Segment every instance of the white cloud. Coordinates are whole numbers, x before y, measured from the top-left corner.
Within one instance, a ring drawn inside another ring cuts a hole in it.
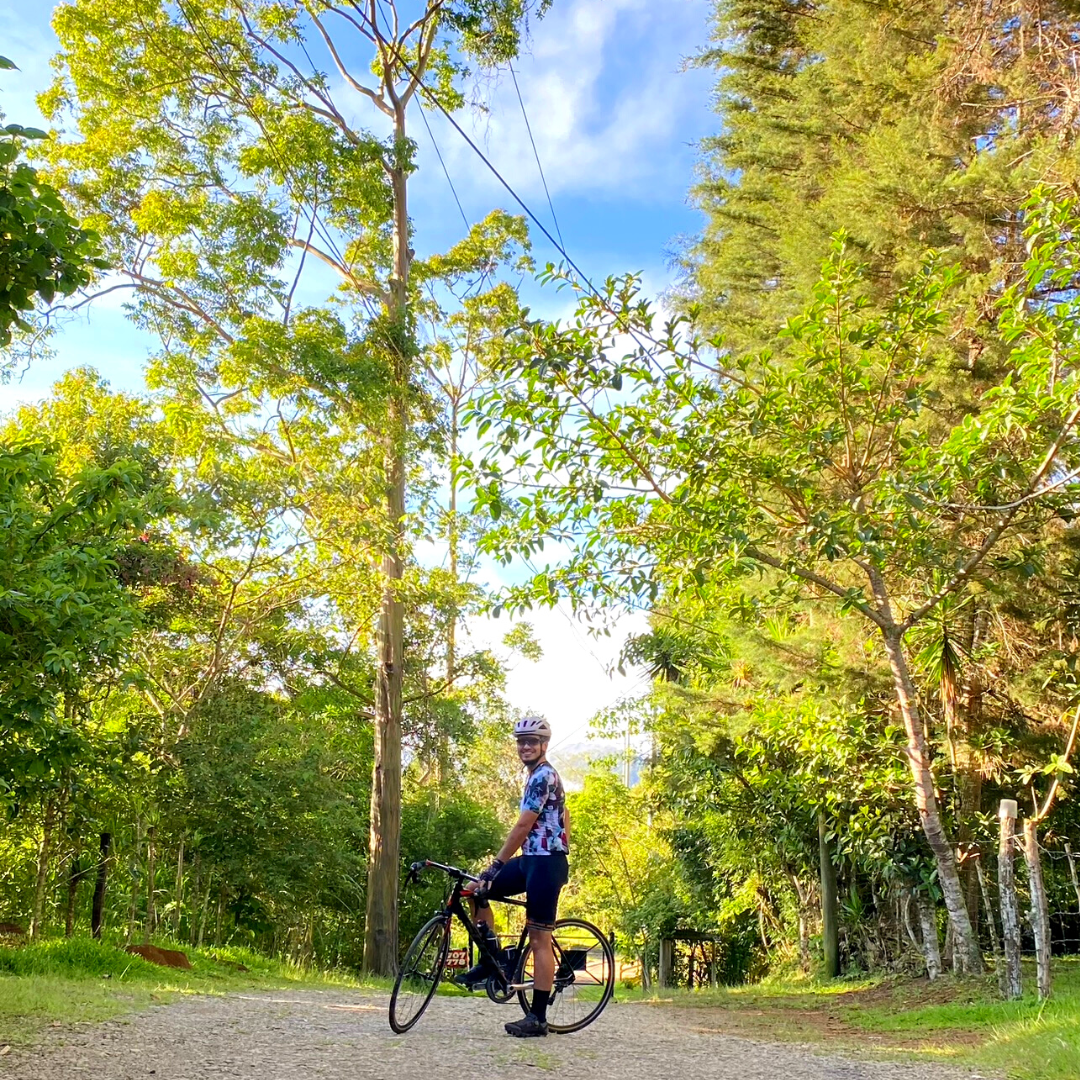
[[[643,0],[572,0],[555,4],[546,18],[535,25],[531,51],[517,61],[518,81],[551,193],[622,191],[643,195],[659,176],[684,188],[687,182],[685,163],[670,152],[686,142],[687,118],[696,112],[704,118],[708,102],[705,78],[680,72],[686,51],[703,38],[708,10],[705,0],[683,0],[665,5],[660,19],[656,5]],[[505,72],[497,81],[480,86],[488,112],[458,118],[511,185],[525,196],[542,195],[542,186],[512,80]],[[454,132],[438,117],[432,121],[449,169],[459,186],[494,190],[498,185]]]
[[[553,746],[583,741],[588,733],[590,720],[596,713],[616,703],[621,698],[641,694],[647,689],[647,679],[640,671],[630,670],[625,676],[613,670],[627,636],[647,630],[647,616],[638,612],[621,616],[610,625],[610,636],[591,637],[587,627],[574,618],[568,602],[551,609],[536,609],[517,620],[478,618],[469,621],[468,632],[476,647],[491,647],[504,654],[500,641],[518,621],[530,623],[543,650],[543,658],[535,663],[518,658],[510,666],[507,685],[508,698],[515,706],[545,714],[553,728]]]

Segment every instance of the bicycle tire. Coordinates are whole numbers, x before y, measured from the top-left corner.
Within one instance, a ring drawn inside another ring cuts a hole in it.
[[[613,996],[615,976],[614,954],[609,940],[596,926],[584,920],[570,918],[557,921],[553,933],[553,945],[559,965],[556,970],[556,978],[548,1014],[548,1030],[556,1035],[579,1031],[594,1021],[602,1012]],[[597,989],[598,995],[592,1010],[568,1023],[560,1023],[557,1017],[560,996],[573,989],[576,998],[576,963],[571,957],[575,949],[566,939],[574,929],[590,940],[588,946],[590,951],[595,947],[599,952],[600,974],[596,973],[596,957],[591,964],[589,955],[584,956],[584,963],[590,968],[588,987]],[[531,954],[531,947],[526,943],[522,949],[515,977],[516,983],[526,980],[526,967]],[[524,1013],[529,1014],[531,1003],[527,991],[518,991],[518,1001]],[[559,930],[564,932],[565,948],[559,945]],[[567,964],[571,970],[567,976],[560,977],[560,973]]]
[[[421,929],[411,943],[399,968],[389,1005],[389,1023],[395,1033],[403,1034],[412,1028],[424,1013],[444,974],[449,945],[450,919],[444,915],[434,915]],[[415,1012],[409,1012],[405,1004],[406,998]]]

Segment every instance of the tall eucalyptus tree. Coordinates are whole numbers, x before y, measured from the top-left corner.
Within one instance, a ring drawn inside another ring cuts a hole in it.
[[[408,483],[430,418],[414,306],[409,180],[417,165],[408,119],[423,97],[449,110],[461,107],[468,62],[491,66],[514,57],[531,14],[543,14],[551,0],[72,0],[56,13],[59,76],[42,103],[51,120],[69,116],[76,128],[55,152],[54,165],[86,216],[100,229],[120,280],[108,287],[134,291],[133,315],[164,342],[153,376],[171,389],[174,422],[223,426],[280,478],[316,549],[332,564],[351,568],[335,597],[362,642],[375,615],[374,761],[364,966],[388,974],[397,959],[396,903],[400,826],[403,641],[409,532]]]

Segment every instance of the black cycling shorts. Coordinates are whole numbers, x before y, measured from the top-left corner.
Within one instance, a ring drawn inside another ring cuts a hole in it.
[[[526,893],[526,922],[537,929],[553,929],[556,921],[559,895],[568,878],[568,858],[566,854],[555,853],[548,855],[524,855],[512,859],[501,869],[493,880],[485,899],[499,900]]]

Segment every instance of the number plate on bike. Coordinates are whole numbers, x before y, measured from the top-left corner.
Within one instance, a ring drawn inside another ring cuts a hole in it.
[[[465,969],[469,967],[469,958],[467,949],[450,949],[447,954],[446,969]]]

